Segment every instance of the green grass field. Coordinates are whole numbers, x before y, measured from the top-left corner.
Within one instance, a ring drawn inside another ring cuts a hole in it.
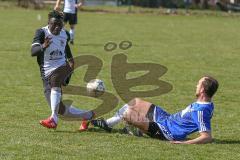
[[[117,132],[107,133],[97,129],[82,133],[77,132],[80,122],[71,122],[61,121],[56,131],[46,129],[39,125],[39,120],[49,116],[50,110],[44,98],[38,66],[35,59],[30,56],[31,43],[36,29],[46,25],[48,10],[39,11],[10,8],[6,9],[0,8],[0,18],[1,22],[0,31],[0,77],[2,85],[0,87],[0,160],[19,159],[67,159],[71,160],[78,159],[177,159],[191,159],[213,160],[240,159],[239,149],[240,145],[239,99],[240,59],[240,34],[239,30],[240,20],[237,16],[205,15],[194,15],[190,16],[178,15],[174,16],[164,15],[125,14],[79,13],[79,23],[76,28],[76,39],[75,44],[72,48],[75,57],[81,55],[93,55],[103,60],[103,68],[98,77],[105,82],[108,91],[117,95],[111,81],[111,62],[114,54],[123,53],[127,55],[129,63],[157,63],[168,67],[168,72],[160,78],[173,85],[173,90],[167,94],[156,97],[144,98],[163,107],[171,113],[181,110],[194,100],[196,82],[202,76],[208,74],[212,75],[220,81],[220,88],[214,99],[215,105],[215,111],[212,123],[214,142],[206,145],[174,145],[167,142],[151,139],[147,137],[141,138],[121,134]],[[75,105],[83,109],[94,109],[100,102],[94,99],[78,96],[66,96],[65,97],[72,99]],[[129,40],[133,42],[133,48],[124,51],[119,49],[110,52],[104,51],[103,46],[110,41],[119,43],[123,40]],[[72,79],[71,84],[82,86],[87,84],[82,80],[87,69],[83,67],[76,71]],[[120,101],[119,106],[103,117],[110,117],[124,102]],[[116,129],[121,128],[124,124],[120,124]],[[36,19],[41,15],[41,20]],[[193,135],[189,138],[197,137]]]

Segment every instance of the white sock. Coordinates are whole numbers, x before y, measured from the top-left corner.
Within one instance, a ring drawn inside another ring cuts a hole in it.
[[[57,114],[58,116],[59,105],[61,98],[61,88],[59,87],[54,87],[52,88],[51,89],[51,98],[50,96],[51,102],[51,108],[52,114],[51,116],[54,120],[56,124],[58,122],[58,118]]]
[[[62,118],[66,120],[90,120],[93,116],[93,112],[88,110],[82,110],[75,107],[71,105],[69,108],[69,106],[65,106],[65,111]]]
[[[70,39],[73,40],[74,38],[74,29],[70,29],[69,34],[70,32]]]
[[[128,104],[125,104],[123,107],[118,110],[114,116],[106,120],[107,125],[110,127],[112,127],[117,124],[122,120],[124,114],[127,110],[129,106]]]

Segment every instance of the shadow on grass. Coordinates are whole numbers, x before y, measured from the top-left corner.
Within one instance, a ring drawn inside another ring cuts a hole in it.
[[[65,130],[57,130],[53,132],[60,133],[65,133],[78,134],[80,132],[77,130],[73,131]]]
[[[226,139],[214,139],[213,143],[220,144],[240,144],[240,140]]]
[[[111,132],[108,132],[100,128],[90,128],[86,131],[88,132],[92,132],[105,133],[112,133],[110,134],[118,133],[122,133],[122,129],[112,129]]]
[[[132,135],[131,135],[124,133],[122,129],[112,129],[112,131],[110,132],[108,132],[100,128],[90,128],[87,130],[82,132],[94,132],[108,134],[123,134],[129,136],[134,136]],[[240,144],[240,140],[226,139],[214,139],[213,144]],[[57,130],[53,132],[60,133],[66,133],[77,134],[82,133],[78,130],[73,131],[65,130]],[[139,138],[154,139],[146,135],[142,136]]]
[[[85,132],[94,132],[108,134],[120,134],[128,136],[141,138],[150,139],[155,139],[148,136],[149,135],[144,134],[141,136],[132,135],[125,132],[124,131],[123,129],[112,129],[111,132],[108,132],[100,128],[90,128]],[[157,138],[156,140],[158,140]]]
[[[88,128],[88,130],[84,131],[74,130],[76,131],[60,130],[55,130],[54,132],[57,134],[61,133],[62,134],[66,134],[64,133],[71,134],[75,134],[73,135],[84,133],[89,133],[89,135],[91,136],[90,132],[91,133],[102,134],[110,134],[108,135],[112,134],[113,136],[116,135],[118,137],[119,134],[123,136],[124,137],[134,137],[143,139],[148,140],[153,140],[165,142],[169,142],[165,140],[161,140],[149,137],[148,135],[144,134],[142,136],[138,136],[125,133],[123,130],[124,129],[112,129],[112,131],[110,132],[108,132],[100,128],[96,128],[92,127],[94,128]]]
[[[101,47],[105,45],[102,44],[97,44],[91,43],[87,43],[83,44],[85,43],[81,43],[77,45],[82,46],[88,46]]]
[[[110,132],[108,132],[102,129],[98,128],[89,128],[89,129],[85,131],[73,130],[75,131],[63,130],[53,130],[54,132],[59,133],[67,133],[78,134],[84,132],[93,132],[102,133],[106,133],[104,134],[109,133],[113,134],[116,133],[121,133],[122,132],[121,129],[112,129],[112,131]]]
[[[121,135],[131,136],[143,138],[150,138],[150,137],[146,135],[140,136],[136,136],[128,134],[123,131],[123,129],[112,129],[111,132],[106,131],[100,128],[96,128],[92,127],[93,128],[88,128],[88,130],[84,131],[74,130],[76,131],[62,130],[55,130],[54,132],[58,133],[62,133],[77,134],[91,132],[91,133],[110,134],[123,134]]]

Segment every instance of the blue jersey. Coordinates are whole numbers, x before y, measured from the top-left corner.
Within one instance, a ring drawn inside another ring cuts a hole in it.
[[[201,132],[206,131],[211,131],[211,124],[210,120],[211,120],[213,114],[214,106],[212,102],[195,102],[191,104],[190,104],[187,108],[179,112],[174,114],[170,114],[166,112],[159,107],[156,107],[155,112],[154,120],[158,125],[161,129],[166,138],[170,140],[182,140],[184,139],[190,134],[197,131]]]

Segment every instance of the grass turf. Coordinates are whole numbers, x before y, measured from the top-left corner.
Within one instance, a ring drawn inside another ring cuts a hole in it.
[[[194,100],[196,82],[202,75],[211,74],[219,80],[220,87],[215,99],[215,111],[212,123],[214,142],[206,145],[173,145],[169,143],[148,138],[140,138],[123,135],[117,132],[110,134],[97,129],[88,132],[80,133],[76,131],[79,126],[79,122],[69,122],[61,121],[56,131],[47,130],[38,124],[38,120],[45,118],[51,113],[43,96],[42,85],[39,75],[39,70],[35,58],[30,57],[30,47],[35,30],[40,27],[46,25],[48,10],[37,11],[14,8],[1,9],[0,19],[2,23],[0,29],[0,58],[1,62],[0,69],[0,77],[2,85],[0,87],[0,159],[120,159],[239,159],[240,138],[239,134],[240,128],[238,116],[239,93],[239,72],[240,64],[239,47],[240,35],[239,28],[240,22],[238,17],[196,15],[188,16],[178,15],[174,16],[162,15],[127,14],[79,13],[79,23],[76,27],[76,41],[72,49],[74,56],[85,55],[95,55],[103,61],[103,68],[98,77],[105,81],[108,91],[117,95],[111,81],[111,58],[118,53],[127,54],[129,63],[157,63],[168,67],[168,72],[160,78],[173,85],[173,90],[167,94],[156,97],[146,98],[145,99],[162,106],[168,111],[172,113],[182,109]],[[119,49],[107,53],[103,48],[104,44],[110,41],[119,43],[123,40],[129,40],[133,42],[133,48],[124,51]],[[74,100],[74,104],[84,109],[93,109],[100,103],[94,99],[78,96],[65,96]],[[83,79],[86,68],[82,67],[74,75],[70,84],[85,86]],[[117,108],[103,117],[109,117],[125,102],[121,102]],[[40,14],[42,20],[37,20]],[[191,135],[192,139],[198,135]],[[115,128],[121,128],[121,124]]]

